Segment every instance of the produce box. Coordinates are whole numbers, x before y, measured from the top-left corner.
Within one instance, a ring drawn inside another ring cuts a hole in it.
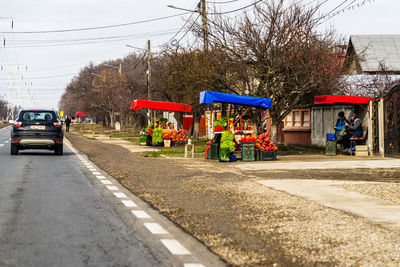
[[[242,144],[242,161],[255,161],[255,157],[254,144]]]
[[[330,156],[336,156],[337,154],[337,141],[335,141],[327,140],[326,142],[325,155]]]
[[[275,151],[259,151],[259,160],[262,161],[266,161],[277,160],[277,152]]]
[[[207,152],[208,154],[209,159],[213,159],[214,160],[218,159],[218,144],[216,143],[212,143],[211,145],[211,149]]]
[[[139,141],[139,145],[145,146],[147,142],[147,138],[146,135],[140,135]]]

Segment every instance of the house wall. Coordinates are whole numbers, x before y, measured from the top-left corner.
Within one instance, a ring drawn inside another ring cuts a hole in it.
[[[354,111],[357,115],[363,122],[363,126],[364,136],[366,136],[367,131],[368,127],[367,104],[363,105],[357,104],[335,104],[333,105],[317,105],[312,107],[311,114],[311,141],[312,145],[321,146],[325,146],[326,136],[327,133],[335,133],[333,127],[337,120],[337,116],[340,111],[343,111],[347,119],[351,111]]]
[[[282,130],[283,132],[283,143],[287,145],[292,145],[311,146],[311,111],[309,107],[305,109],[293,109],[291,113],[284,119],[284,126]]]

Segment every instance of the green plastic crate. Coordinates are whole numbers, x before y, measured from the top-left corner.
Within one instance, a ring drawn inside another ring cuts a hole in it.
[[[216,143],[211,143],[211,148],[208,152],[209,155],[208,156],[209,159],[213,159],[214,160],[218,159],[218,144]]]
[[[337,154],[337,141],[335,141],[327,140],[326,143],[325,151],[325,155],[330,156],[336,156]]]
[[[242,161],[255,161],[255,157],[254,144],[242,144]]]
[[[276,151],[259,151],[260,155],[259,153],[259,160],[262,161],[266,161],[277,160],[277,155]]]

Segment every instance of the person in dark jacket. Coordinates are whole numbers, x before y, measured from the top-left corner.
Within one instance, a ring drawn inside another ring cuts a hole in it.
[[[71,119],[69,117],[68,115],[65,121],[66,127],[66,131],[69,132],[70,125],[71,123]]]
[[[349,117],[350,119],[350,121],[346,123],[346,131],[347,131],[351,134],[346,135],[342,137],[342,144],[344,145],[345,149],[345,151],[350,151],[350,138],[353,136],[362,137],[363,135],[362,122],[360,118],[353,112],[351,112]]]

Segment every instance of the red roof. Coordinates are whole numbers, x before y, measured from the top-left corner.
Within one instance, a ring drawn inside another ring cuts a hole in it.
[[[368,104],[368,102],[374,98],[370,97],[350,96],[329,95],[322,95],[320,96],[315,96],[314,99],[314,104],[331,104],[340,103],[359,104]]]
[[[169,111],[186,112],[191,112],[192,110],[192,106],[187,104],[179,103],[168,102],[154,101],[145,100],[137,99],[132,102],[131,109],[133,109],[138,110],[142,108],[153,109]]]

